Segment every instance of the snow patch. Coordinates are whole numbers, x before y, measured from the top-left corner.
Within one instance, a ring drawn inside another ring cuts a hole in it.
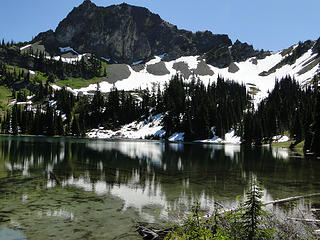
[[[215,135],[215,127],[212,127],[211,129],[213,133],[214,137],[210,139],[200,140],[195,141],[195,142],[206,143],[223,144],[233,144],[237,145],[241,144],[241,137],[235,135],[235,131],[232,127],[229,132],[225,134],[224,138],[221,138]]]
[[[143,63],[143,60],[139,60],[141,61],[134,62],[130,65],[132,66],[135,66],[140,64]]]
[[[107,61],[105,62],[110,62],[110,60],[112,59],[108,58],[101,57],[101,59]]]
[[[31,46],[31,44],[28,44],[28,45],[21,47],[20,50],[23,50]]]
[[[290,141],[291,140],[288,136],[282,135],[277,135],[279,136],[275,136],[272,138],[273,142],[277,143],[281,143]]]
[[[76,57],[72,58],[65,58],[60,56],[56,56],[52,57],[53,60],[60,61],[61,58],[61,61],[67,63],[72,64],[76,62],[81,61],[81,59],[87,54],[80,54]]]
[[[158,114],[154,116],[150,116],[147,120],[138,122],[138,121],[133,122],[129,124],[124,125],[120,130],[116,131],[100,129],[93,129],[87,133],[88,138],[93,138],[108,139],[113,138],[136,139],[144,139],[152,137],[157,137],[162,138],[165,134],[162,124],[163,116],[162,114]]]
[[[22,102],[18,102],[15,100],[13,101],[9,104],[9,106],[14,105],[31,105],[32,103],[32,101]]]
[[[171,142],[179,142],[184,141],[184,134],[186,133],[177,133],[177,132],[173,134],[167,139]]]

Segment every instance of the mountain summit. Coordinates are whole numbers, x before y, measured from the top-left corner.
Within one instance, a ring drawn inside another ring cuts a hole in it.
[[[193,33],[189,31],[179,29],[175,26],[161,19],[159,15],[154,14],[147,9],[142,7],[131,6],[125,3],[118,5],[114,5],[107,7],[98,7],[89,0],[85,0],[81,5],[73,9],[64,20],[60,22],[54,33],[52,30],[39,34],[34,40],[34,42],[41,41],[48,53],[57,54],[59,47],[71,47],[77,51],[84,53],[86,52],[95,54],[97,56],[111,59],[115,62],[131,64],[132,62],[149,59],[156,55],[160,55],[166,53],[166,60],[175,59],[182,56],[197,55],[206,55],[210,63],[217,66],[222,67],[228,66],[233,60],[243,59],[261,54],[253,50],[252,46],[237,41],[236,51],[230,51],[232,42],[227,35],[215,34],[209,31],[199,32]]]

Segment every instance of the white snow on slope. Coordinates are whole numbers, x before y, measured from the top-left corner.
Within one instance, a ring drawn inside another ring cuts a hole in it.
[[[246,84],[248,91],[251,87],[255,87],[260,90],[254,97],[254,102],[256,106],[261,100],[267,96],[267,93],[273,89],[275,84],[275,80],[289,75],[296,78],[301,83],[311,79],[319,70],[319,65],[317,65],[302,75],[298,75],[299,71],[303,68],[305,63],[317,55],[313,54],[311,49],[303,55],[292,65],[286,65],[267,76],[259,76],[259,74],[270,69],[283,60],[287,56],[282,56],[280,52],[275,53],[263,59],[258,59],[255,65],[252,58],[242,62],[237,62],[236,64],[240,70],[234,73],[230,73],[227,68],[222,68],[222,69],[209,65],[210,69],[214,72],[214,76],[197,76],[206,84],[216,81],[219,75],[227,79],[233,80],[240,83]],[[128,78],[117,82],[114,84],[117,89],[127,91],[141,88],[143,89],[147,88],[151,89],[153,85],[158,83],[162,86],[172,78],[177,72],[173,67],[174,63],[181,62],[187,63],[191,71],[197,68],[199,61],[199,56],[186,56],[169,62],[164,62],[166,67],[170,73],[165,75],[160,76],[151,74],[145,68],[139,72],[134,71],[130,66],[128,66],[131,74]],[[109,92],[113,85],[107,82],[100,82],[100,90],[103,92]],[[96,90],[96,83],[85,88],[73,90],[76,92],[82,91],[85,95],[89,91]],[[162,61],[160,56],[156,56],[155,58],[146,63],[146,65],[151,65]],[[193,77],[191,76],[185,80],[189,80]]]
[[[162,114],[158,114],[158,115],[153,116],[148,119],[144,121],[137,122],[137,121],[131,123],[123,126],[120,130],[116,131],[99,129],[92,129],[89,133],[88,131],[87,136],[90,138],[100,138],[105,139],[114,138],[137,139],[145,139],[151,136],[156,136],[160,137],[160,138],[164,136],[165,132],[162,128],[164,127],[161,124],[163,119],[163,115]]]

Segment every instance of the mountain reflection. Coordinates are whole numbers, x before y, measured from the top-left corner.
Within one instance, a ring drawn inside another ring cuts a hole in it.
[[[291,158],[287,150],[266,148],[246,149],[236,145],[171,144],[154,141],[106,141],[100,140],[24,137],[0,137],[0,179],[17,175],[29,176],[42,175],[46,178],[46,188],[61,187],[76,187],[88,191],[93,191],[100,195],[110,194],[124,200],[124,210],[130,207],[135,207],[148,217],[148,213],[143,210],[146,206],[153,205],[160,207],[160,214],[169,215],[167,209],[177,209],[183,206],[189,206],[196,198],[202,203],[203,207],[212,208],[214,201],[222,201],[227,206],[233,205],[235,197],[244,194],[250,176],[254,175],[265,187],[265,198],[269,199],[296,195],[300,193],[313,192],[317,188],[320,170],[317,163],[310,160],[295,158]],[[50,176],[51,171],[56,178]]]

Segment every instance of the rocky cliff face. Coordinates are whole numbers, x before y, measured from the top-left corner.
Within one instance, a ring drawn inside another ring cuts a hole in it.
[[[40,41],[44,44],[47,51],[53,54],[58,53],[58,47],[64,47],[69,46],[81,53],[89,52],[101,57],[109,58],[120,63],[130,63],[141,60],[147,60],[156,55],[160,55],[166,53],[166,60],[174,59],[181,56],[194,55],[201,55],[211,51],[215,51],[223,49],[223,54],[232,46],[232,42],[227,35],[220,35],[214,34],[208,31],[193,33],[189,31],[176,29],[177,27],[161,19],[159,15],[151,13],[148,9],[140,7],[131,6],[127,4],[115,5],[108,7],[98,7],[89,0],[85,0],[79,7],[73,9],[68,15],[58,26],[55,32],[51,31],[39,34],[33,41]],[[228,56],[224,58],[218,59],[211,56],[211,63],[218,66],[228,66],[233,60],[232,54],[227,54]],[[245,54],[251,56],[253,53]]]

